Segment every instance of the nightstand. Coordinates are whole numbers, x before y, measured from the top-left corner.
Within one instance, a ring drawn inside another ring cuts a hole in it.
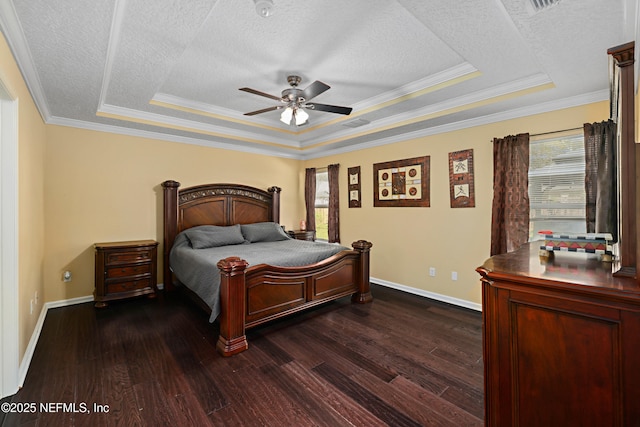
[[[296,239],[301,240],[315,241],[315,230],[291,230],[287,232],[290,236]]]
[[[95,252],[95,288],[94,293],[95,307],[100,308],[106,307],[108,301],[144,295],[148,295],[149,298],[155,298],[157,290],[157,250],[158,242],[151,240],[98,243],[94,244]]]

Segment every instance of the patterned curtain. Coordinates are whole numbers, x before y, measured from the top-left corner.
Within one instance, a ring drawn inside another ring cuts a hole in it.
[[[585,168],[586,214],[587,232],[610,233],[614,236],[614,240],[617,241],[617,191],[616,142],[616,123],[610,120],[598,123],[584,124]]]
[[[529,159],[529,133],[501,138],[494,138],[493,143],[494,175],[491,236],[491,256],[513,251],[523,244],[528,241],[529,229],[529,212],[528,181]]]
[[[305,195],[306,217],[306,226],[307,230],[316,230],[315,221],[315,208],[316,186],[316,168],[307,168],[305,175]]]
[[[329,206],[328,210],[329,214],[328,223],[328,241],[331,243],[340,243],[339,220],[339,164],[333,164],[328,166],[329,196]]]

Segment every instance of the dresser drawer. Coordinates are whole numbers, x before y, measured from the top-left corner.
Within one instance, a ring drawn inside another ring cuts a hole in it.
[[[123,264],[141,262],[150,261],[152,256],[150,250],[142,250],[138,251],[129,251],[111,252],[106,254],[105,264],[109,266],[110,265]]]
[[[151,273],[151,263],[146,263],[144,264],[130,265],[115,267],[108,267],[105,269],[106,279],[113,279],[120,278],[129,277],[147,274]]]
[[[136,280],[113,283],[107,284],[107,294],[114,294],[142,289],[151,288],[151,280],[147,278],[147,279]]]

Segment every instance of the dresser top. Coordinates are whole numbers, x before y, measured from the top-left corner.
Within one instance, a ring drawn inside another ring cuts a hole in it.
[[[540,241],[527,243],[514,252],[494,256],[485,261],[477,270],[480,275],[489,280],[511,281],[541,288],[569,289],[575,292],[612,296],[640,301],[640,285],[635,278],[614,276],[612,263],[600,261],[599,255],[558,251],[547,260],[543,260],[539,257]]]
[[[100,243],[95,243],[93,248],[100,249],[123,248],[141,247],[150,246],[157,246],[158,242],[154,240],[137,240],[133,241],[108,242]]]

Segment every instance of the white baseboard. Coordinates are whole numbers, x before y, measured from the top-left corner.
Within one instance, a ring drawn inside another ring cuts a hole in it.
[[[93,301],[93,296],[87,296],[51,302],[48,302],[44,304],[29,342],[19,368],[19,387],[23,386],[34,352],[42,330],[47,313],[49,309],[73,305]]]
[[[482,311],[482,305],[477,303],[440,294],[427,291],[424,290],[403,285],[377,278],[371,277],[370,282],[416,295],[447,303],[461,307],[471,309],[477,311]]]

